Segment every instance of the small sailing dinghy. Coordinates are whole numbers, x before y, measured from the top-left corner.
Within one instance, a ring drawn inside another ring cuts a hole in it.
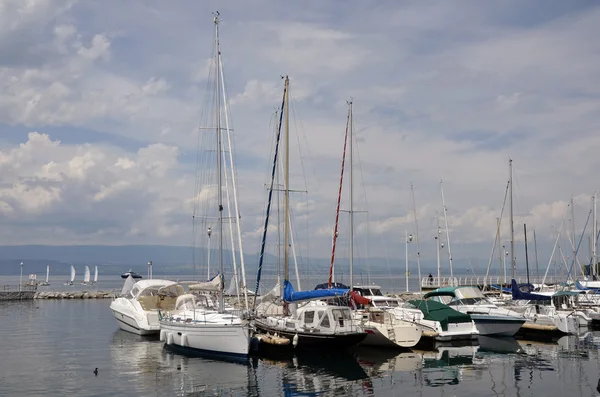
[[[70,285],[72,286],[75,279],[76,274],[75,269],[73,265],[71,265],[70,281],[69,279],[64,285]]]
[[[90,270],[88,265],[85,266],[84,278],[82,282],[80,283],[83,285],[88,285],[90,282]]]
[[[46,273],[46,277],[45,281],[40,282],[38,285],[41,286],[49,286],[49,275],[50,265],[47,265]]]

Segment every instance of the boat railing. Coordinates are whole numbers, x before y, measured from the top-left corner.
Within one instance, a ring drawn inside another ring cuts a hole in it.
[[[37,285],[33,285],[23,284],[20,287],[17,283],[17,285],[3,285],[2,287],[2,291],[5,292],[10,292],[29,291],[36,291],[37,289]]]
[[[432,289],[451,286],[470,285],[482,287],[489,287],[493,285],[499,285],[510,286],[511,281],[510,277],[490,276],[463,276],[461,277],[440,277],[439,279],[436,277],[423,277],[421,280],[421,287],[423,288]],[[515,279],[518,284],[524,283],[541,284],[543,280],[546,285],[551,285],[563,281],[565,281],[554,277],[546,277],[545,281],[543,276],[530,276],[529,279],[525,276],[517,276]]]

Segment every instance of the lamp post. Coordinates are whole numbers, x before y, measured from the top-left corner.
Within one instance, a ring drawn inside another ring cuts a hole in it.
[[[211,237],[212,231],[211,227],[208,227],[207,231],[208,239],[208,250],[207,257],[208,255],[207,262],[207,280],[210,280],[210,264],[211,244]]]
[[[406,230],[405,232],[405,270],[406,288],[406,292],[410,291],[409,290],[409,279],[408,260],[408,244],[412,241],[413,237],[411,233],[410,236]]]
[[[20,265],[20,279],[19,288],[19,292],[21,292],[22,286],[23,267],[23,263],[21,260]]]

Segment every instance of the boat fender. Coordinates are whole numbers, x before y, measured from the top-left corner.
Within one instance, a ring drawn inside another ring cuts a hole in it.
[[[293,338],[293,345],[295,348],[298,344],[298,338],[299,340],[298,334],[295,334]]]
[[[160,341],[163,342],[166,340],[166,332],[165,330],[161,330],[160,333]]]
[[[181,346],[185,347],[188,346],[188,338],[186,334],[182,334],[181,337]]]
[[[169,345],[173,344],[173,337],[172,333],[168,333],[167,335],[166,344]]]

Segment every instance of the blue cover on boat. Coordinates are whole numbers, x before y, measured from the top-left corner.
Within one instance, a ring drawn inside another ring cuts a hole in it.
[[[582,291],[591,290],[595,292],[593,293],[599,293],[600,289],[592,288],[583,286],[579,281],[580,280],[576,280],[575,284],[577,289]]]
[[[349,287],[341,283],[337,282],[333,282],[332,284],[332,288],[339,289],[349,289]],[[316,285],[314,289],[316,290],[319,289],[329,289],[329,287],[328,283],[323,283]]]
[[[294,291],[294,290],[291,284],[288,280],[284,280],[284,295],[283,297],[284,301],[289,303],[303,301],[316,300],[320,299],[340,297],[346,295],[349,291],[349,289],[337,289],[333,288],[329,289],[322,289],[306,291]]]
[[[528,292],[522,292],[514,279],[511,280],[512,290],[512,296],[513,300],[527,300],[542,301],[551,300],[551,296],[546,295],[542,295]]]

